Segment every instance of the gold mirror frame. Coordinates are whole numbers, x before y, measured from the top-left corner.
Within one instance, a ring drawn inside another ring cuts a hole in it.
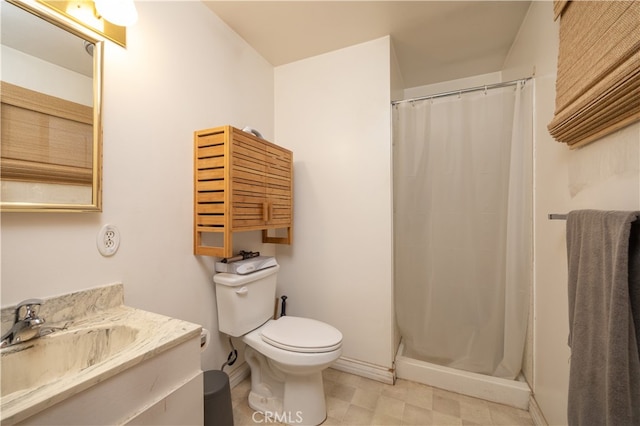
[[[39,2],[24,0],[1,0],[14,5],[94,45],[93,56],[93,123],[92,134],[93,138],[92,153],[91,201],[86,203],[69,203],[53,201],[49,202],[17,201],[6,202],[0,199],[0,212],[94,212],[102,210],[102,83],[104,40],[74,21],[62,16]]]

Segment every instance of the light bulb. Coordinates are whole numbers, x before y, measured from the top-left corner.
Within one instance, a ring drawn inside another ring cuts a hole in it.
[[[94,0],[96,9],[99,15],[104,19],[116,25],[123,26],[128,26],[134,24],[138,18],[138,14],[133,0]]]

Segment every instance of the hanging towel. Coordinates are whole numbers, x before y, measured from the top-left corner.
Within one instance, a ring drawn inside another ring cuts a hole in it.
[[[569,213],[567,219],[568,291],[569,301],[569,344],[571,351],[568,403],[568,425],[607,425],[611,426],[640,425],[640,229],[639,212],[622,212],[583,210]]]

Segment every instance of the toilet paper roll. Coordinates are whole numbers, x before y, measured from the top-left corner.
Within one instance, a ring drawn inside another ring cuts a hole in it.
[[[210,333],[208,329],[204,328],[202,328],[200,341],[201,351],[202,352],[204,352],[207,348],[209,344],[210,340]]]

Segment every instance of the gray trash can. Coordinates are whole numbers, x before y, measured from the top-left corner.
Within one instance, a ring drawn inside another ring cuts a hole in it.
[[[233,426],[233,412],[231,398],[229,379],[228,375],[222,371],[214,370],[204,371],[204,426]]]

